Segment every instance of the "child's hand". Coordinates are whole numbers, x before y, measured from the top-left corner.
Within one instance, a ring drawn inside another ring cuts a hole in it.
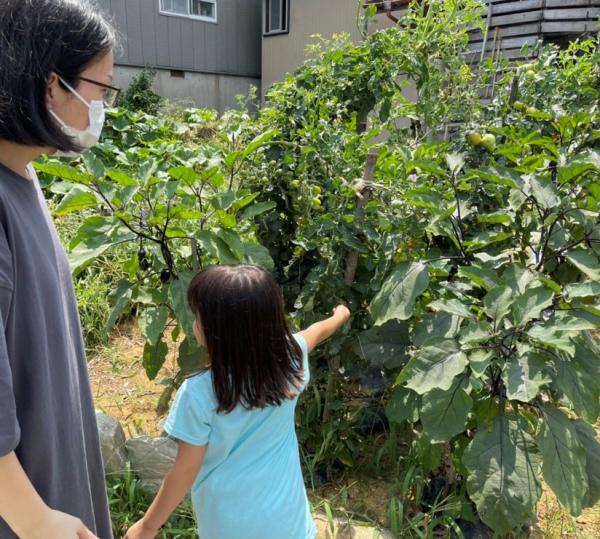
[[[342,304],[335,306],[333,310],[333,315],[342,319],[344,323],[348,321],[351,315],[351,313],[347,306],[346,306]]]
[[[132,526],[129,529],[123,539],[154,539],[159,531],[155,529],[153,530],[149,529],[143,519],[137,522]]]

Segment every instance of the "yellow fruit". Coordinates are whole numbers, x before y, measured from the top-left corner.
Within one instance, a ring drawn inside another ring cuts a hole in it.
[[[513,108],[518,111],[523,111],[526,109],[526,105],[523,103],[519,101],[515,101],[513,104]]]
[[[495,150],[496,146],[496,140],[495,135],[487,133],[489,134],[484,135],[482,139],[481,145],[489,151],[492,152]]]
[[[523,153],[526,154],[526,155],[531,153],[531,146],[529,144],[525,144],[523,147]]]
[[[530,115],[534,115],[538,113],[539,111],[537,108],[533,107],[529,107],[526,109],[526,113]]]
[[[480,133],[476,132],[470,132],[467,136],[467,138],[468,142],[474,146],[479,146],[482,142],[482,136]]]
[[[311,191],[313,195],[317,195],[321,194],[322,190],[320,186],[315,185],[311,187]]]
[[[291,186],[296,189],[300,187],[300,181],[297,179],[295,179],[291,181]]]
[[[536,73],[535,71],[530,69],[531,70],[527,70],[525,74],[527,79],[532,80],[534,80],[536,77]]]
[[[314,197],[311,201],[311,206],[316,209],[321,207],[321,201],[318,197]]]

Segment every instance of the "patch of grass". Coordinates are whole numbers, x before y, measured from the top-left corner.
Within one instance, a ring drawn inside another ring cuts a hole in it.
[[[141,488],[141,482],[129,466],[123,475],[107,476],[107,488],[114,535],[118,537],[123,537],[128,528],[143,516],[151,501],[143,492]],[[173,514],[157,537],[159,539],[198,539],[193,510],[189,501],[185,501]]]

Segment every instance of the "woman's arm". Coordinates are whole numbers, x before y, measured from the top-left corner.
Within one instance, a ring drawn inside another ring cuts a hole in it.
[[[44,502],[31,483],[14,452],[0,458],[0,515],[19,538],[30,539],[97,539],[78,518],[50,509]]]
[[[131,527],[126,534],[125,539],[154,539],[160,529],[165,523],[190,490],[201,468],[207,446],[196,446],[179,441],[177,457],[174,466],[165,477],[158,493],[143,518]]]
[[[333,315],[325,320],[315,323],[299,333],[305,340],[309,353],[319,344],[331,336],[345,324],[350,319],[350,311],[345,305],[338,305],[333,310]]]

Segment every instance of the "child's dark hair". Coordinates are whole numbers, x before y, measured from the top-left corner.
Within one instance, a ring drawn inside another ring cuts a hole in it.
[[[269,272],[253,265],[221,265],[209,267],[195,276],[188,290],[188,302],[203,331],[211,366],[214,388],[218,402],[218,412],[229,413],[239,404],[249,409],[281,404],[286,399],[293,398],[303,380],[302,350],[294,338],[286,318],[281,289]]]

